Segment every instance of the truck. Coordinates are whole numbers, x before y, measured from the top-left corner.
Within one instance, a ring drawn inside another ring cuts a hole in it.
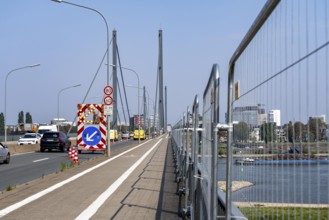
[[[134,140],[139,140],[137,139],[144,140],[145,140],[145,131],[142,129],[138,130],[137,128],[135,131],[134,129]]]
[[[120,138],[118,136],[118,131],[116,130],[110,130],[110,140],[112,141],[116,141]]]
[[[42,125],[38,127],[37,134],[38,132],[41,136],[42,135],[46,132],[51,131],[58,131],[57,126],[55,125]]]

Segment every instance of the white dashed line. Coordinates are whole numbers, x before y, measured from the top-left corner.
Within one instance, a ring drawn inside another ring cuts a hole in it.
[[[33,163],[39,162],[50,159],[48,158],[42,158],[44,159],[34,160]]]

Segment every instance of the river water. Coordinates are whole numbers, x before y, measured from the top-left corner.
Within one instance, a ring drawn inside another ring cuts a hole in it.
[[[255,165],[234,165],[232,167],[232,181],[248,181],[254,184],[253,186],[241,189],[233,193],[232,196],[233,201],[254,202],[292,203],[313,204],[329,204],[329,164],[307,164],[299,165],[293,164]],[[218,176],[219,180],[225,180],[226,167],[225,160],[221,158],[218,162]]]

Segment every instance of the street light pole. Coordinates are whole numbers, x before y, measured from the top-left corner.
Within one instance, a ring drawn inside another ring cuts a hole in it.
[[[70,86],[62,89],[58,92],[57,99],[57,121],[58,131],[60,131],[59,126],[59,106],[60,102],[59,101],[60,93],[65,90],[72,88],[81,86],[81,84],[77,84],[79,85]]]
[[[107,63],[109,63],[109,30],[107,21],[102,13],[92,8],[76,4],[61,0],[50,0],[59,3],[64,3],[82,8],[93,11],[100,15],[104,21],[106,26],[107,40]],[[107,145],[106,154],[109,158],[110,154],[110,116],[108,115],[106,116],[107,130]],[[110,79],[109,70],[109,66],[107,66],[107,85],[110,86]]]
[[[138,124],[139,136],[138,140],[140,144],[140,121],[141,123],[140,116],[140,112],[139,107],[140,109],[140,103],[139,99],[140,95],[140,83],[139,74],[135,71],[132,69],[117,65],[109,64],[105,64],[108,66],[116,67],[120,67],[120,68],[128,70],[132,72],[137,76],[138,84],[138,117],[139,122]]]
[[[4,121],[5,137],[5,145],[7,142],[7,121],[6,117],[7,115],[6,111],[7,95],[6,96],[7,90],[7,80],[9,75],[13,72],[23,69],[27,68],[31,68],[36,67],[41,65],[39,64],[32,64],[34,65],[30,65],[14,69],[7,73],[5,80],[5,88],[4,107],[5,108],[4,113]]]

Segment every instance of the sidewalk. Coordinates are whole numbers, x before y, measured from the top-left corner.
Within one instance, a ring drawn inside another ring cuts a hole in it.
[[[171,142],[169,138],[165,138],[160,144],[133,173],[107,202],[104,206],[109,208],[107,213],[99,213],[94,215],[92,219],[169,219],[167,220],[181,219],[178,215],[178,202],[179,198],[176,194],[176,187],[172,147]]]
[[[176,194],[176,187],[172,149],[170,139],[162,135],[161,142],[159,138],[150,141],[135,149],[130,146],[131,151],[113,160],[82,176],[11,212],[3,217],[3,219],[75,219],[79,216],[83,219],[85,211],[97,201],[107,190],[115,185],[117,187],[104,201],[95,212],[90,219],[179,219],[178,212],[179,198]],[[24,198],[14,201],[17,203],[25,198],[29,198],[42,190],[46,190],[54,184],[47,181],[40,180],[40,181],[11,193],[13,196],[5,195],[0,196],[1,205],[0,210],[14,203],[13,198],[16,196],[21,198],[25,194]],[[118,180],[143,157],[145,158],[133,171],[122,183],[117,184]],[[146,153],[154,147],[154,148],[146,157]],[[103,163],[110,159],[104,159]],[[39,187],[46,184],[49,186]]]

